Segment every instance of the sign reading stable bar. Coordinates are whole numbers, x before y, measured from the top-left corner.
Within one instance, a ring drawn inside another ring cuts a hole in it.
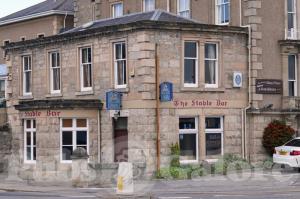
[[[256,82],[256,93],[259,94],[282,94],[282,82],[281,80],[273,79],[257,79]]]

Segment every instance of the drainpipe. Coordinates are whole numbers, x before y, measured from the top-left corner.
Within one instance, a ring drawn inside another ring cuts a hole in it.
[[[160,114],[159,110],[160,106],[159,95],[159,75],[158,56],[157,52],[158,46],[156,43],[155,48],[155,59],[156,77],[156,123],[157,141],[156,139],[157,147],[157,161],[156,170],[159,171],[160,169],[160,153],[161,149],[160,140]]]
[[[97,137],[98,141],[98,162],[100,165],[101,161],[101,123],[100,125],[101,119],[101,110],[98,110],[98,117],[97,115],[98,119],[97,117],[98,123],[98,133]]]
[[[170,0],[166,0],[167,2],[167,12],[170,12]]]
[[[64,31],[66,27],[66,20],[68,13],[66,12],[64,19]]]
[[[251,25],[243,25],[242,20],[242,0],[239,1],[240,5],[240,26],[243,27],[247,27],[248,29],[248,46],[247,44],[248,52],[248,106],[243,109],[242,110],[242,152],[243,158],[250,160],[251,159],[247,156],[249,155],[247,144],[248,142],[247,123],[247,110],[248,110],[252,107],[252,103],[251,84],[251,75],[252,63],[251,58],[252,40],[252,36]]]

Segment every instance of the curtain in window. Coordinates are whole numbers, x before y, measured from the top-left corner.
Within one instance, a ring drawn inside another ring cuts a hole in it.
[[[205,70],[205,83],[208,84],[216,84],[216,45],[214,44],[206,44],[206,53]]]

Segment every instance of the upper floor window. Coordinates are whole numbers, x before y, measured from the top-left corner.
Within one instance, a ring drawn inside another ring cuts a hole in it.
[[[218,87],[218,55],[217,44],[211,43],[206,43],[205,46],[205,87],[216,88]]]
[[[178,14],[183,17],[190,18],[190,0],[177,0],[178,10]]]
[[[58,52],[51,52],[49,53],[50,65],[50,85],[51,93],[60,93],[61,87],[61,76],[60,59],[60,53]]]
[[[296,1],[294,0],[287,0],[287,38],[291,39],[295,39],[297,38],[297,34],[296,17]]]
[[[31,95],[32,93],[32,65],[31,56],[23,56],[22,59],[22,63],[23,81],[23,95]]]
[[[288,95],[291,96],[297,96],[297,59],[296,55],[289,55],[288,58]]]
[[[5,86],[6,88],[5,83],[6,82],[5,79],[0,79],[0,100],[5,98]]]
[[[123,3],[121,2],[117,3],[112,4],[112,17],[114,18],[123,16]]]
[[[194,41],[188,41],[184,42],[184,86],[187,87],[197,87],[198,85],[198,42]]]
[[[155,0],[143,0],[143,11],[145,12],[155,10]]]
[[[216,0],[216,24],[228,24],[230,20],[230,0]]]
[[[81,91],[88,91],[92,90],[92,52],[91,47],[80,48],[80,77]]]
[[[119,42],[114,44],[114,72],[115,84],[115,88],[126,88],[127,84],[127,79],[126,54],[126,46],[125,42]]]

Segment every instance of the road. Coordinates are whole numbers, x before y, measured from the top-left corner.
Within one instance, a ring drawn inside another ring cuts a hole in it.
[[[0,191],[0,199],[33,199],[37,198],[48,199],[60,199],[64,198],[68,199],[95,198],[103,198],[107,199],[122,198],[133,198],[144,199],[144,198],[159,199],[239,199],[298,199],[300,194],[300,174],[293,172],[288,172],[284,173],[278,172],[272,172],[268,173],[262,172],[245,172],[242,174],[231,174],[227,176],[209,176],[191,180],[181,181],[163,181],[139,182],[135,182],[135,187],[138,191],[135,196],[116,196],[114,189],[89,188],[87,189],[63,189],[47,191],[47,189],[41,189],[41,191],[27,192],[18,191],[10,192],[4,190]]]

